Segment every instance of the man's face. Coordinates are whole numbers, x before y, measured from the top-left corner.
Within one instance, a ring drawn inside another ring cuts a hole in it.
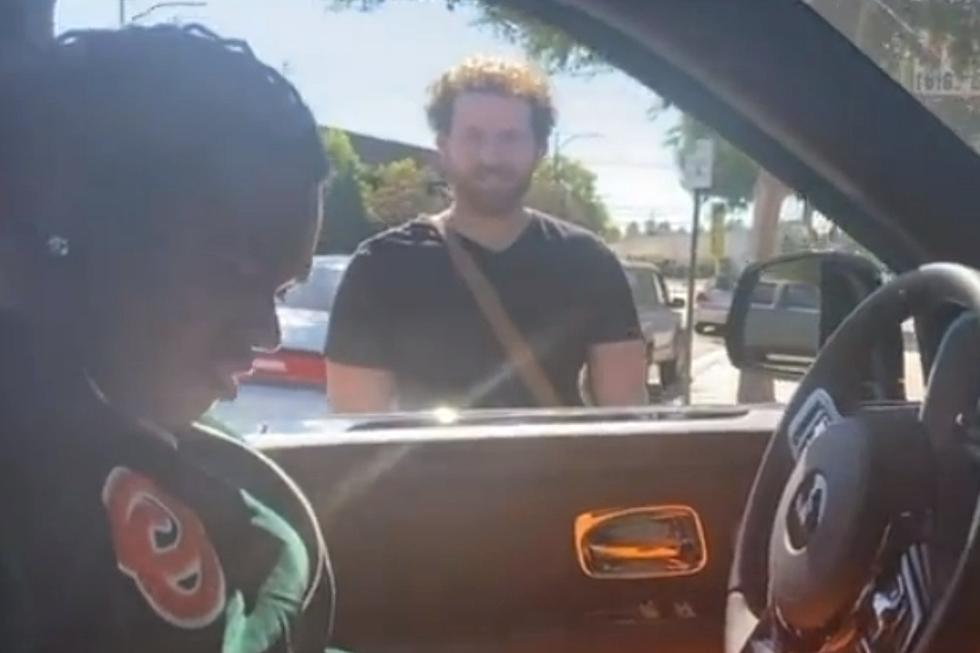
[[[126,411],[169,428],[184,426],[204,413],[217,398],[233,398],[238,388],[234,377],[250,369],[254,349],[273,349],[280,345],[274,298],[277,292],[307,274],[319,223],[315,189],[288,191],[260,182],[233,201],[194,201],[174,207],[154,243],[148,247],[100,252],[94,263],[95,296],[89,334],[89,371],[111,401]]]
[[[530,184],[531,177],[544,151],[542,144],[538,142],[532,129],[531,106],[526,100],[492,93],[463,93],[455,99],[449,132],[439,137],[439,147],[442,163],[458,201],[470,209],[487,216],[506,215],[520,206]]]

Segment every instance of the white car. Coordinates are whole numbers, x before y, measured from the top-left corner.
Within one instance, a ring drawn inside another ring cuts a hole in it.
[[[313,257],[312,264],[309,275],[306,281],[289,289],[279,301],[281,305],[291,308],[326,312],[330,312],[341,279],[350,261],[350,257],[342,255],[323,255]]]
[[[712,280],[696,295],[694,313],[694,323],[696,332],[703,335],[708,334],[723,335],[727,322],[734,290],[734,282],[727,279],[720,278]]]
[[[300,430],[310,423],[324,418],[330,411],[326,393],[327,374],[325,360],[325,351],[330,311],[341,279],[349,261],[348,256],[315,256],[308,279],[290,289],[279,301],[276,309],[281,331],[281,346],[274,352],[257,354],[250,374],[242,378],[236,400],[218,402],[209,413],[209,417],[228,429],[246,437],[270,430],[281,432]]]

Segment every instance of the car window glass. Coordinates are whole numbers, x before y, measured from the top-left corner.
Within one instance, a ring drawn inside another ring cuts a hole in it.
[[[446,174],[426,112],[429,89],[438,76],[471,55],[498,56],[547,69],[559,120],[544,144],[548,154],[530,168],[524,205],[571,225],[610,254],[583,270],[562,259],[523,269],[510,264],[520,247],[499,254],[476,252],[500,289],[531,287],[546,276],[561,283],[535,297],[503,298],[505,305],[569,315],[555,333],[584,333],[596,343],[622,335],[602,332],[614,313],[627,313],[614,297],[623,276],[609,273],[609,261],[626,268],[623,294],[642,315],[631,335],[641,341],[651,403],[677,405],[683,402],[686,360],[691,359],[690,397],[693,404],[735,404],[747,381],[728,361],[723,340],[732,296],[743,268],[760,259],[815,250],[867,253],[844,230],[805,197],[674,103],[636,82],[596,52],[535,21],[489,11],[483,3],[454,3],[453,12],[440,2],[334,0],[314,3],[301,0],[241,4],[232,0],[213,0],[191,6],[167,2],[138,19],[138,24],[197,22],[243,40],[298,88],[318,120],[323,146],[332,164],[331,179],[322,196],[324,221],[308,280],[289,289],[278,301],[284,349],[321,347],[322,332],[336,327],[338,287],[359,248],[393,229],[407,229],[417,217],[445,210],[453,200],[453,178]],[[357,324],[351,331],[378,334],[364,351],[379,356],[398,348],[410,349],[434,368],[443,361],[478,359],[484,354],[465,349],[479,317],[466,322],[439,302],[459,288],[446,260],[407,273],[387,258],[374,269],[359,296],[369,298],[371,321]],[[712,186],[702,193],[695,256],[691,262],[693,194],[687,185],[684,164],[706,140],[715,150]],[[117,16],[96,7],[94,0],[58,0],[57,30],[116,26]],[[772,306],[782,291],[787,306],[813,307],[813,289],[761,285],[752,301]],[[351,57],[349,43],[385,43],[385,57]],[[774,400],[785,400],[793,384],[774,379],[763,379]],[[667,303],[691,298],[693,341],[688,345],[683,335],[688,308]],[[508,130],[492,146],[512,154],[521,136]],[[568,376],[584,374],[590,343],[572,346],[583,365]],[[467,396],[496,381],[485,370]],[[420,48],[415,36],[422,32],[444,35]],[[447,396],[440,406],[459,409],[465,400]],[[318,418],[322,401],[296,420]],[[321,314],[302,318],[284,314],[296,309]],[[421,289],[432,289],[425,302],[412,300]],[[510,179],[491,171],[491,186]],[[688,295],[688,273],[693,273],[694,287]],[[578,399],[588,404],[587,390]]]
[[[785,287],[783,292],[782,301],[785,307],[790,308],[813,309],[818,309],[820,305],[819,302],[820,297],[819,290],[816,286],[810,284],[788,283]]]
[[[762,281],[756,286],[753,292],[751,299],[753,305],[766,306],[774,304],[778,287],[776,283]]]
[[[980,95],[980,58],[976,45],[980,38],[980,4],[967,0],[907,0],[899,2],[876,0],[855,0],[851,2],[839,2],[835,0],[810,0],[806,3],[853,43],[877,65],[905,88],[911,96],[932,112],[966,143],[976,150],[980,147],[980,135],[977,108]]]

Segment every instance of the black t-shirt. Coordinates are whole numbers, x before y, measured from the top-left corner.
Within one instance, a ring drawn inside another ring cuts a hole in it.
[[[366,241],[355,254],[340,285],[331,316],[326,356],[337,363],[389,371],[395,375],[399,408],[466,407],[535,407],[534,398],[523,384],[465,284],[454,270],[441,234],[428,219],[418,219]],[[634,302],[623,269],[613,253],[588,231],[535,212],[528,226],[510,247],[497,253],[460,236],[462,242],[497,291],[508,314],[530,344],[565,405],[581,405],[577,380],[593,345],[641,338]]]
[[[6,653],[177,651],[188,653],[253,653],[294,651],[299,638],[311,644],[301,650],[324,649],[329,625],[325,619],[319,633],[297,627],[317,594],[315,584],[330,582],[319,571],[324,551],[310,551],[293,526],[256,496],[200,463],[176,437],[126,419],[101,400],[96,390],[68,364],[38,365],[22,332],[0,319],[0,495],[3,499],[4,526],[0,531],[0,649]]]

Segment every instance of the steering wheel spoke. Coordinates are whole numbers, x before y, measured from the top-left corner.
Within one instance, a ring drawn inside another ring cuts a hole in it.
[[[860,650],[870,653],[904,653],[910,650],[921,633],[931,611],[930,578],[928,545],[916,544],[909,547],[899,556],[893,569],[877,578],[859,617],[863,625],[860,637]]]

